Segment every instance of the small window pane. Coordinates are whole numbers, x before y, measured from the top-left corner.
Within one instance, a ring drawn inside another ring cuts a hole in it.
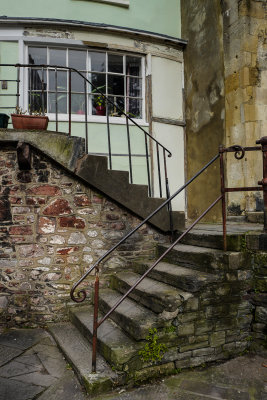
[[[76,114],[83,115],[85,114],[85,96],[82,94],[72,94],[71,99],[71,110],[72,114]]]
[[[47,112],[47,94],[46,92],[42,93],[40,92],[31,92],[31,94],[29,97],[29,111],[32,112],[37,112],[39,113],[45,111],[43,112]]]
[[[102,96],[98,95],[93,95],[95,96],[91,96],[92,108],[92,114],[95,115],[106,115],[106,104],[105,100]]]
[[[72,68],[74,68],[78,70],[86,70],[86,53],[85,51],[73,50],[69,50],[69,62],[68,66]]]
[[[42,87],[44,91],[45,90],[47,89],[47,75],[46,70],[32,69],[30,70],[29,71],[29,89],[34,90],[42,90]],[[42,80],[43,82],[43,87],[42,84]]]
[[[126,95],[128,96],[135,97],[141,97],[141,84],[142,80],[138,78],[127,77],[127,91]]]
[[[60,91],[67,91],[67,72],[63,71],[57,71],[57,90]],[[49,90],[51,91],[55,91],[56,89],[56,74],[54,70],[50,70],[49,73]]]
[[[142,116],[142,100],[138,99],[127,99],[127,110],[128,112],[130,117],[137,118],[141,118]]]
[[[58,93],[57,96],[57,101],[58,113],[66,114],[67,112],[67,95],[63,93]],[[56,113],[56,94],[54,93],[49,93],[48,96],[49,101],[49,105],[48,112],[51,113]]]
[[[105,94],[106,92],[106,75],[104,74],[97,74],[93,73],[95,74],[90,74],[88,78],[94,85],[96,87],[91,87],[92,94],[93,93],[99,92],[99,90]]]
[[[34,64],[38,65],[43,64],[47,64],[47,48],[40,48],[34,47],[30,47],[28,48],[29,56],[28,54],[29,60],[29,64]]]
[[[88,53],[91,60],[91,71],[104,72],[106,71],[106,55],[105,53],[97,52],[90,52]]]
[[[126,59],[126,74],[129,75],[137,76],[141,76],[141,58],[137,57],[127,56]]]
[[[66,66],[66,50],[62,49],[51,49],[49,50],[50,58],[50,65],[61,66]]]
[[[108,75],[108,93],[111,94],[120,95],[124,95],[124,76],[110,75]]]
[[[85,88],[84,83],[84,79],[77,73],[76,72],[72,72],[71,75],[71,91],[74,92],[83,92],[84,94]]]
[[[123,56],[114,55],[112,54],[108,54],[108,71],[110,72],[119,73],[123,73]]]
[[[120,110],[124,111],[125,109],[124,97],[110,96],[109,95],[109,99],[114,103],[113,107],[110,103],[108,106],[108,112],[110,116],[115,117],[119,117],[123,114],[122,113]]]

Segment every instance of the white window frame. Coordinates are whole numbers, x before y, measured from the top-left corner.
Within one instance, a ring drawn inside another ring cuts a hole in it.
[[[146,115],[146,109],[145,80],[146,76],[145,71],[145,56],[138,54],[129,52],[117,52],[98,49],[91,49],[87,47],[75,46],[66,44],[62,45],[55,43],[42,44],[34,42],[28,42],[25,45],[25,63],[28,63],[28,47],[36,47],[54,48],[70,50],[79,50],[96,51],[111,54],[121,55],[124,57],[129,56],[140,57],[141,61],[141,75],[142,83],[141,88],[142,110],[142,118],[132,118],[137,124],[144,126],[149,126]],[[28,90],[29,86],[27,69],[25,67],[23,79],[24,85],[22,104],[21,106],[23,110],[28,110]],[[107,116],[91,115],[91,103],[89,100],[88,107],[87,122],[107,124]],[[110,116],[108,121],[112,124],[119,124],[117,125],[125,124],[125,117],[114,117]],[[85,122],[85,116],[75,114],[71,114],[71,118],[72,122]],[[58,114],[58,122],[65,122],[69,121],[69,113],[64,114]],[[57,121],[55,113],[46,113],[46,114],[51,122]],[[87,56],[87,68],[89,71],[88,58]],[[126,77],[125,71],[123,69],[123,76]],[[106,71],[106,76],[108,76],[108,71]],[[129,125],[133,124],[130,120]],[[123,64],[125,69],[125,61]]]

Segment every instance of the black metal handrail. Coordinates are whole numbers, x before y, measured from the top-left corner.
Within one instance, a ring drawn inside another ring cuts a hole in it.
[[[86,299],[87,295],[84,289],[79,290],[76,298],[74,293],[77,288],[94,269],[97,274],[95,284],[94,309],[93,345],[92,366],[92,370],[96,372],[96,353],[97,331],[99,327],[108,317],[121,303],[129,294],[147,275],[161,260],[164,257],[160,257],[149,269],[129,290],[110,310],[99,322],[98,319],[98,303],[99,281],[98,276],[99,268],[99,264],[105,259],[140,228],[168,204],[192,182],[220,157],[220,154],[217,154],[189,180],[172,195],[166,200],[154,211],[139,224],[127,234],[115,245],[97,260],[89,270],[80,278],[78,282],[74,284],[71,290],[70,295],[73,301],[80,303]],[[211,208],[221,200],[223,196],[221,194],[215,201],[187,230],[187,231],[180,236],[163,255],[164,256],[184,237],[186,233],[190,231],[197,222],[204,217]]]
[[[71,107],[72,101],[72,92],[71,87],[72,77],[72,73],[76,73],[83,79],[84,85],[83,91],[84,95],[85,113],[84,112],[85,122],[85,145],[86,153],[88,153],[88,98],[87,83],[97,91],[97,95],[103,98],[107,108],[106,110],[108,145],[108,157],[110,170],[112,167],[112,158],[111,139],[109,113],[108,109],[109,105],[116,108],[120,114],[125,116],[126,120],[127,139],[130,183],[133,183],[133,170],[130,133],[129,132],[130,122],[140,130],[144,134],[145,146],[145,153],[147,174],[148,190],[149,196],[152,196],[152,187],[155,182],[153,175],[157,173],[157,178],[159,190],[159,196],[163,198],[162,181],[162,174],[165,181],[165,192],[167,199],[170,193],[167,169],[166,156],[171,157],[172,153],[141,126],[116,103],[107,96],[92,82],[88,79],[78,70],[74,68],[56,65],[38,64],[0,64],[0,67],[13,67],[17,68],[17,79],[11,80],[17,83],[17,94],[4,94],[0,91],[0,96],[17,96],[16,106],[19,107],[19,102],[20,68],[26,68],[30,70],[29,95],[30,100],[29,107],[29,113],[32,114],[32,91],[33,93],[32,70],[41,69],[41,108],[42,114],[45,115],[45,103],[44,70],[55,70],[55,96],[56,100],[55,104],[56,110],[55,114],[56,130],[58,132],[58,89],[58,70],[63,70],[68,71],[68,89],[66,92],[68,95],[68,133],[71,137],[72,117]],[[156,151],[156,166],[152,174],[152,169],[150,163],[150,157],[149,153],[150,147],[148,141],[154,144]],[[160,157],[160,150],[163,158],[163,166],[161,166]],[[5,106],[0,108],[5,109],[14,108]],[[1,78],[0,81],[5,80]],[[163,175],[161,169],[164,171]]]

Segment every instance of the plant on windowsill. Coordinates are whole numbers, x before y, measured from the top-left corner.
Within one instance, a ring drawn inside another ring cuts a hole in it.
[[[16,107],[15,112],[16,113],[11,114],[12,121],[13,127],[14,129],[35,130],[47,130],[48,123],[49,121],[48,117],[43,115],[41,110],[37,111],[35,111],[31,114],[27,114],[26,110],[25,113],[20,107]]]
[[[93,104],[95,108],[96,114],[96,115],[100,115],[104,116],[106,113],[106,100],[103,96],[98,94],[99,95],[95,95],[93,99]],[[103,85],[98,87],[92,91],[92,94],[103,90],[107,86]]]

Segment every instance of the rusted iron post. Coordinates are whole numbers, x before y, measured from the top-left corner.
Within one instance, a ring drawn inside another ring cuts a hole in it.
[[[71,69],[69,69],[68,74],[68,88],[69,92],[68,103],[69,121],[69,136],[71,136],[71,103],[72,105],[71,99],[72,101],[71,96],[72,96],[71,91],[72,90],[71,85],[72,81],[71,83]]]
[[[223,234],[223,247],[224,251],[227,251],[227,241],[226,222],[226,209],[225,190],[225,186],[224,167],[224,157],[223,159],[224,151],[224,146],[220,145],[219,147],[220,161],[220,177],[221,183],[222,207],[222,214]]]
[[[264,233],[267,233],[267,136],[265,136],[260,139],[256,141],[256,144],[260,144],[262,146],[263,162],[263,179],[257,183],[260,185],[262,185],[263,189],[264,210]]]
[[[93,347],[92,352],[92,372],[95,373],[96,371],[96,358],[97,342],[97,338],[98,318],[98,313],[99,293],[99,284],[98,267],[96,271],[96,276],[94,288],[94,310],[93,329],[93,339],[92,343]]]

